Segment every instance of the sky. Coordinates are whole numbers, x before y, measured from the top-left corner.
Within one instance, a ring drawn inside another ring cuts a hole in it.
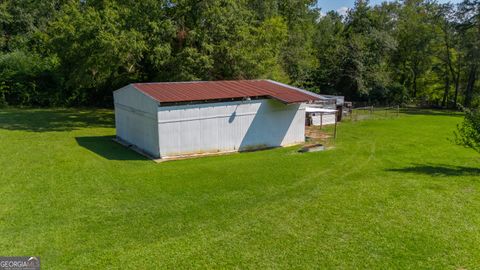
[[[331,10],[334,10],[338,12],[342,15],[346,13],[349,8],[353,7],[354,0],[317,0],[318,2],[317,6],[321,8],[323,14]],[[455,3],[459,3],[463,1],[461,0],[438,0],[438,2],[445,3],[450,2]],[[384,0],[370,0],[371,5],[375,5],[384,2]]]

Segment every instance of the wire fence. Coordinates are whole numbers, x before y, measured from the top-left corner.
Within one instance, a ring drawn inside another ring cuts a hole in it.
[[[400,106],[381,107],[369,106],[364,107],[353,108],[347,111],[344,116],[346,120],[355,121],[369,120],[384,119],[388,119],[395,118],[399,117],[400,111]]]
[[[400,106],[381,107],[369,106],[361,107],[348,109],[344,109],[342,119],[342,121],[355,121],[370,120],[391,119],[396,118],[400,116]],[[336,123],[334,124],[321,126],[317,125],[307,125],[305,129],[306,139],[306,145],[313,145],[320,144],[326,147],[331,147],[335,145],[335,140],[337,133]]]

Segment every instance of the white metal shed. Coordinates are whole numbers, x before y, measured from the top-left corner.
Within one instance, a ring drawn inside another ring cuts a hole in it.
[[[305,141],[305,103],[319,99],[307,91],[269,80],[244,80],[237,81],[153,83],[130,84],[114,92],[115,115],[117,139],[132,146],[155,158],[173,158],[192,155],[249,150],[297,144]]]

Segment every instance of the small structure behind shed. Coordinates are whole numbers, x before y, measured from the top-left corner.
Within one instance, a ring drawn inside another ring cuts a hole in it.
[[[333,109],[327,109],[319,107],[316,107],[310,104],[306,106],[306,115],[307,125],[319,126],[322,127],[325,125],[332,125],[336,123],[337,121],[337,110]]]

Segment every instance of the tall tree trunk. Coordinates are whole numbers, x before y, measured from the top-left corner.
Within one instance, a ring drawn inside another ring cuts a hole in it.
[[[413,81],[413,97],[415,98],[417,94],[417,74],[418,73],[414,72]]]
[[[459,86],[460,70],[459,63],[458,65],[459,61],[457,58],[457,64],[458,68],[456,72],[452,62],[450,50],[450,45],[448,35],[446,30],[445,33],[445,39],[446,53],[448,69],[452,77],[455,88],[455,92],[453,106],[455,109],[457,106],[457,102]],[[445,107],[445,105],[449,108],[448,103],[444,103],[448,97],[448,92],[450,88],[450,79],[449,76],[446,81],[444,97],[443,99],[442,106]],[[448,76],[448,72],[447,75]]]
[[[454,84],[455,82],[455,91],[453,104],[454,108],[457,108],[458,96],[460,85],[460,72],[458,72],[455,77]]]
[[[441,106],[444,108],[447,106],[447,101],[449,93],[450,87],[450,78],[448,70],[446,70],[445,75],[445,88],[443,97]]]
[[[476,65],[472,65],[469,73],[467,87],[465,93],[464,106],[466,107],[470,107],[473,95],[473,89],[475,84],[476,78],[477,67]]]

